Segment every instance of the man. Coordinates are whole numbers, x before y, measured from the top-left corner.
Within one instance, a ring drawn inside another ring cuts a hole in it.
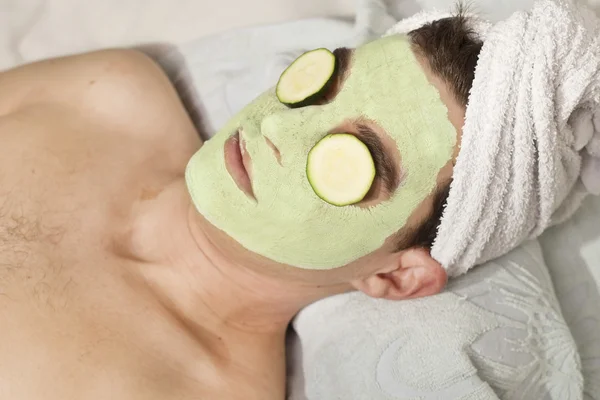
[[[353,50],[339,50],[340,74],[326,102],[363,102],[376,95],[377,104],[394,105],[407,96],[391,89],[384,79],[397,76],[404,62],[432,95],[438,93],[448,110],[440,107],[457,129],[439,138],[445,144],[417,193],[405,205],[398,194],[407,181],[408,155],[400,154],[394,144],[403,133],[385,131],[395,120],[390,110],[370,116],[348,113],[337,119],[327,115],[327,104],[290,110],[267,94],[244,112],[260,125],[244,126],[244,135],[260,126],[276,135],[286,135],[279,125],[288,115],[309,121],[321,118],[319,129],[313,129],[311,140],[330,132],[352,132],[372,144],[378,171],[373,191],[354,210],[371,213],[393,196],[399,198],[407,223],[386,226],[383,244],[344,263],[344,267],[318,271],[289,266],[252,252],[197,210],[194,200],[213,218],[230,211],[224,200],[247,198],[239,177],[241,162],[221,166],[223,143],[233,132],[223,133],[203,146],[168,79],[147,57],[133,51],[110,50],[40,62],[5,72],[0,76],[0,102],[2,154],[0,309],[2,313],[0,387],[3,399],[156,398],[282,399],[284,395],[284,337],[288,323],[300,308],[318,299],[357,288],[373,296],[400,299],[431,295],[443,289],[447,273],[423,248],[432,240],[449,179],[478,47],[460,17],[425,33],[440,38],[451,25],[473,49],[450,60],[455,77],[436,69],[434,48],[416,47],[414,56],[405,37],[390,38]],[[268,140],[255,138],[272,153],[264,155],[286,167],[292,157],[306,157],[306,148],[267,135]],[[347,257],[353,248],[331,236],[329,260],[317,251],[304,260],[318,267]],[[260,239],[267,245],[282,243],[303,256],[311,252],[300,235],[280,237],[284,232],[263,232]],[[255,156],[249,178],[260,206],[269,187],[260,187],[260,154]],[[230,219],[231,224],[249,224],[256,233],[278,223],[260,218],[248,221]],[[186,184],[183,174],[191,158],[188,176],[206,182],[208,193]],[[309,186],[285,188],[285,180],[279,188],[306,197],[314,196]],[[285,207],[301,208],[301,204],[278,204],[274,201],[265,206],[274,213]],[[369,242],[368,230],[351,232],[357,242]],[[313,223],[297,219],[289,234]],[[445,57],[458,50],[452,41]],[[364,90],[377,85],[377,92]],[[370,229],[381,236],[378,226]]]
[[[391,36],[352,50],[335,51],[339,68],[331,89],[305,107],[287,108],[271,91],[256,99],[204,146],[168,79],[148,58],[134,51],[110,50],[30,64],[0,74],[1,205],[0,306],[3,323],[0,335],[0,394],[10,399],[125,398],[283,399],[285,383],[284,337],[290,319],[303,307],[326,296],[357,289],[375,297],[398,300],[434,295],[444,288],[447,272],[429,253],[442,214],[459,146],[467,99],[481,45],[462,15],[425,26],[407,36]],[[343,208],[327,204],[314,193],[305,174],[307,154],[325,134],[352,133],[368,147],[377,171],[373,186],[363,201]]]

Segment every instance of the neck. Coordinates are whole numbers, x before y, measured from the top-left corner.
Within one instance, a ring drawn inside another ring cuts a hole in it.
[[[247,332],[264,333],[281,333],[285,331],[292,318],[304,307],[331,294],[331,289],[285,279],[264,274],[232,261],[215,243],[208,232],[204,230],[202,224],[193,224],[197,221],[195,211],[190,209],[190,229],[203,258],[202,268],[197,271],[205,284],[199,284],[202,288],[202,298],[210,312],[219,322],[231,328]]]
[[[179,318],[189,322],[188,326],[200,326],[203,331],[209,330],[220,337],[229,333],[271,337],[284,335],[291,320],[298,311],[309,304],[327,296],[349,290],[346,284],[326,287],[288,279],[259,272],[233,260],[230,249],[216,244],[216,230],[198,214],[190,200],[184,183],[180,182],[166,189],[158,197],[143,204],[134,231],[139,232],[139,242],[145,243],[139,249],[152,249],[137,257],[145,261],[142,273],[152,289]]]

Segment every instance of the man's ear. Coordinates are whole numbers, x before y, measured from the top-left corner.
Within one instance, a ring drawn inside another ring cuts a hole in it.
[[[354,287],[372,297],[394,300],[409,299],[433,295],[439,293],[444,287],[447,281],[447,275],[445,269],[435,260],[431,256],[428,250],[420,248],[413,248],[397,253],[397,257],[392,258],[394,264],[384,266],[372,275],[365,278],[358,279],[351,282]]]

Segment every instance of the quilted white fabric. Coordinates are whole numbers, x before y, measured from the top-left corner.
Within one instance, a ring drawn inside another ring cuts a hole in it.
[[[298,336],[291,339],[292,354],[302,358],[302,363],[292,363],[290,400],[317,399],[490,399],[583,399],[583,383],[579,355],[569,329],[564,320],[537,242],[530,242],[509,255],[479,268],[452,282],[446,292],[438,296],[414,301],[392,302],[371,299],[359,293],[331,298],[309,307],[298,316],[294,324]]]

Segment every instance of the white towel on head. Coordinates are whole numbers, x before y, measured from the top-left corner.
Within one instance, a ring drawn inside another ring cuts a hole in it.
[[[461,146],[454,170],[450,192],[431,255],[447,268],[449,276],[460,275],[474,266],[505,254],[529,238],[537,237],[550,225],[564,220],[576,210],[587,193],[600,194],[600,114],[599,103],[600,81],[600,23],[592,11],[568,1],[537,0],[529,12],[517,12],[505,21],[490,27],[476,18],[473,28],[480,33],[484,42],[477,65],[467,108]],[[389,33],[402,33],[410,23],[403,21]],[[417,16],[425,23],[439,18],[439,14]]]

